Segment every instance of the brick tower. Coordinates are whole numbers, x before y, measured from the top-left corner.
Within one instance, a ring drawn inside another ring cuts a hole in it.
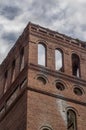
[[[39,26],[31,23],[29,23],[22,34],[18,39],[14,46],[10,51],[5,59],[0,66],[0,130],[86,130],[86,73],[86,46],[85,42],[80,41],[80,40],[69,37],[59,33]]]

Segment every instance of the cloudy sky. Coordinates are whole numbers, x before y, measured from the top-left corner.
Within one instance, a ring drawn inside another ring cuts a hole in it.
[[[6,56],[8,52],[14,44],[17,39],[22,32],[24,28],[25,28],[29,21],[34,22],[32,23],[38,24],[47,28],[49,28],[51,29],[70,36],[74,38],[77,38],[81,40],[86,41],[86,0],[12,0],[0,0],[0,64],[2,61]]]

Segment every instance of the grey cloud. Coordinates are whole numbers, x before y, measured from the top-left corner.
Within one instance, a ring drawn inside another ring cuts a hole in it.
[[[7,41],[9,42],[7,43],[14,43],[15,42],[17,38],[17,34],[12,32],[8,33],[3,33],[2,35],[2,39],[6,40]]]
[[[0,1],[0,30],[1,36],[0,43],[3,42],[2,46],[5,45],[6,47],[7,43],[14,42],[17,38],[17,36],[21,34],[18,33],[22,33],[23,30],[27,23],[30,21],[34,23],[39,24],[42,26],[55,30],[59,31],[58,32],[66,34],[75,38],[79,38],[83,40],[86,40],[85,34],[86,32],[86,13],[85,15],[86,10],[85,5],[86,7],[86,0],[48,0],[23,0],[25,1],[18,0],[10,1],[12,0],[7,0],[4,2],[5,1]],[[82,2],[84,1],[84,3]]]
[[[61,20],[65,20],[69,17],[73,15],[74,11],[73,9],[68,7],[68,4],[65,4],[65,7],[63,4],[63,7],[61,1],[57,0],[55,1],[49,0],[45,0],[43,1],[39,0],[37,1],[33,0],[33,1],[30,7],[29,8],[30,13],[31,13],[34,18],[34,20],[40,22],[38,23],[43,23],[43,25],[50,27],[57,21],[58,24],[58,20],[60,22]]]
[[[4,25],[0,24],[0,31],[3,31],[4,27]]]
[[[86,31],[86,24],[82,24],[84,25],[81,25],[81,29],[82,31]]]
[[[49,0],[39,1],[41,0],[36,1],[34,0],[31,5],[28,9],[31,13],[33,17],[34,16],[35,19],[38,19],[38,21],[43,21],[43,23],[47,24],[48,22],[48,25],[50,21],[51,23],[53,19],[52,18],[53,14],[52,16],[53,7],[55,9],[58,5],[59,4],[52,1],[53,0]]]
[[[1,7],[0,11],[1,9],[0,14],[2,15],[7,18],[7,19],[12,20],[17,16],[20,15],[21,11],[22,10],[18,7],[14,6],[3,6],[5,7]]]

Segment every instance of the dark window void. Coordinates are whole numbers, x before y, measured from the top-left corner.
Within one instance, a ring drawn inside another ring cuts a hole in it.
[[[65,88],[63,84],[59,82],[56,83],[56,88],[61,91],[63,91]]]
[[[39,43],[38,46],[38,64],[41,65],[46,66],[46,47],[42,44],[44,43]]]
[[[72,110],[68,110],[67,113],[67,130],[77,130],[76,119],[76,113]]]
[[[81,89],[77,87],[75,87],[74,90],[73,90],[76,95],[81,96],[83,93]]]
[[[37,79],[41,84],[45,85],[47,83],[45,79],[42,77],[38,77]]]
[[[12,83],[15,79],[15,59],[12,63],[12,68],[11,77],[11,81]]]
[[[8,71],[6,71],[4,77],[5,78],[4,81],[4,94],[7,90],[7,83]]]
[[[24,49],[23,47],[20,53],[20,70],[21,72],[24,67]]]
[[[63,62],[63,53],[60,49],[56,49],[55,52],[55,69],[59,71],[64,71]]]
[[[80,77],[80,60],[78,55],[74,54],[72,54],[72,74],[75,76]]]

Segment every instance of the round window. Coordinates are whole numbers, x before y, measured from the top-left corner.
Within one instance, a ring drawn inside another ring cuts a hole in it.
[[[83,93],[81,89],[77,87],[75,87],[74,90],[73,90],[76,95],[81,96]]]
[[[44,85],[46,84],[46,80],[42,77],[38,77],[37,80]]]
[[[56,88],[61,91],[63,91],[65,88],[63,84],[59,82],[56,83]]]

